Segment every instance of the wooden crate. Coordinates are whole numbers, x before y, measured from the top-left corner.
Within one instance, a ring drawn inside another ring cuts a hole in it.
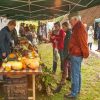
[[[17,78],[6,78],[5,81],[4,86],[5,100],[28,100],[28,87],[27,82],[28,84],[27,80],[27,76],[23,76],[25,77]]]

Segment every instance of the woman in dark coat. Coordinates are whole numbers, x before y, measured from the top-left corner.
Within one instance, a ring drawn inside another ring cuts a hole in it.
[[[71,73],[70,68],[71,66],[70,61],[70,57],[68,49],[69,42],[71,35],[71,30],[69,28],[69,24],[66,22],[65,21],[62,25],[62,27],[66,34],[64,41],[64,50],[63,48],[64,61],[63,60],[64,64],[63,63],[64,67],[64,71],[63,69],[61,80],[60,83],[57,87],[54,92],[56,92],[54,93],[60,92],[60,91],[62,87],[62,85],[66,84],[65,83],[66,78],[69,82],[71,79]]]

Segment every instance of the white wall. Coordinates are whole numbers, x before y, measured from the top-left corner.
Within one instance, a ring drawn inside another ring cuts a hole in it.
[[[6,18],[0,17],[0,30],[3,28],[8,24],[9,20]]]
[[[54,26],[54,22],[47,22],[47,33],[50,29],[51,31]]]

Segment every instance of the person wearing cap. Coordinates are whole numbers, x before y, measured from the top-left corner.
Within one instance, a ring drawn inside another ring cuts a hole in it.
[[[69,94],[65,94],[64,97],[67,98],[76,98],[79,93],[80,93],[81,87],[81,65],[83,58],[87,58],[89,55],[89,51],[88,44],[87,39],[88,41],[88,33],[87,33],[85,28],[82,22],[81,21],[80,17],[79,17],[78,13],[73,13],[69,15],[70,25],[71,23],[72,29],[72,34],[70,39],[68,48],[69,50],[71,65],[71,93]]]

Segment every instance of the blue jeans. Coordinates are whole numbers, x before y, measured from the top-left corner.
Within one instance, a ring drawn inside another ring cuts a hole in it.
[[[81,67],[82,59],[84,58],[81,57],[71,56],[71,76],[72,82],[71,83],[71,87],[72,91],[71,89],[71,93],[73,96],[77,96],[78,92],[80,92],[81,86]]]

